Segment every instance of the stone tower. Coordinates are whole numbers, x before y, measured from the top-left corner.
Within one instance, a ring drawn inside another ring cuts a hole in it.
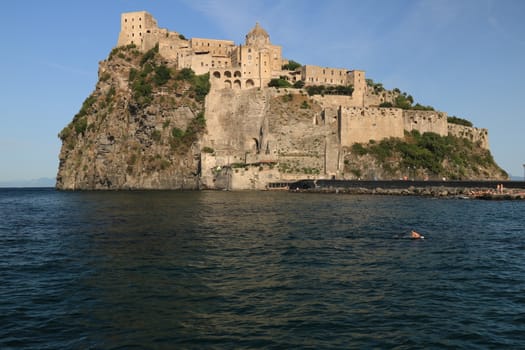
[[[144,51],[148,50],[157,44],[158,40],[157,39],[158,26],[156,21],[150,13],[144,11],[124,13],[121,16],[121,29],[118,40],[117,46],[125,46],[131,44],[136,45],[140,50]]]

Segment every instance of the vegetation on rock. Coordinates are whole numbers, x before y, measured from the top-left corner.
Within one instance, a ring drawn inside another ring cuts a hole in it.
[[[345,160],[346,171],[356,174],[366,173],[367,169],[359,165],[364,157],[370,157],[375,164],[375,175],[386,179],[406,176],[423,178],[427,177],[434,178],[446,177],[451,179],[490,178],[495,175],[506,177],[506,173],[497,166],[490,152],[467,139],[455,137],[450,135],[443,137],[437,134],[429,132],[421,134],[416,130],[405,133],[404,139],[390,138],[377,142],[370,142],[366,144],[355,143],[348,151],[348,156]]]
[[[311,85],[306,88],[309,96],[316,95],[343,95],[352,96],[354,89],[351,85],[347,86],[343,85],[327,85],[329,86],[321,85]]]
[[[449,116],[447,119],[448,123],[449,123],[471,127],[473,126],[473,123],[468,120],[454,116]]]
[[[272,78],[268,84],[268,87],[270,87],[285,88],[292,87],[292,84],[288,81],[286,79],[280,78],[274,78],[273,80]]]
[[[196,146],[206,126],[204,114],[204,99],[210,88],[208,75],[197,75],[191,70],[178,71],[168,65],[158,54],[158,46],[144,53],[140,53],[133,44],[114,49],[105,61],[101,62],[99,79],[95,91],[86,99],[73,119],[58,135],[63,143],[57,180],[57,188],[97,189],[104,188],[140,188],[144,187],[167,188],[177,188],[186,183],[195,186],[198,167],[194,153],[199,151]]]

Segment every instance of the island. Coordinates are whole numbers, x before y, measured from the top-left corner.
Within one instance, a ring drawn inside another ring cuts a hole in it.
[[[79,111],[58,135],[62,142],[56,188],[62,190],[205,189],[248,190],[289,189],[291,184],[301,181],[441,181],[445,180],[506,181],[509,175],[494,162],[489,148],[488,129],[474,127],[472,122],[415,102],[411,95],[396,88],[390,90],[368,78],[364,70],[353,68],[337,68],[303,64],[282,57],[282,47],[271,42],[268,32],[257,22],[241,45],[225,39],[187,38],[181,33],[159,27],[152,15],[145,11],[122,13],[120,32],[116,46],[99,65],[98,81],[94,90],[84,101]]]

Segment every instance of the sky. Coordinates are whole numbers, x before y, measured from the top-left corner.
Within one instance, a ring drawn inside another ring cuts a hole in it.
[[[245,36],[257,22],[268,31],[272,43],[282,46],[283,57],[305,64],[329,67],[365,70],[366,76],[390,89],[397,88],[412,95],[417,102],[471,121],[478,127],[488,129],[491,151],[497,163],[511,175],[523,178],[525,159],[525,20],[525,1],[519,0],[314,0],[98,0],[82,1],[60,0],[5,0],[0,16],[0,42],[2,46],[0,61],[0,182],[56,177],[61,143],[57,135],[79,110],[83,101],[95,89],[99,61],[105,60],[118,39],[121,13],[145,10],[151,13],[161,27],[184,34],[188,38],[195,37],[232,40],[237,44],[244,43]]]

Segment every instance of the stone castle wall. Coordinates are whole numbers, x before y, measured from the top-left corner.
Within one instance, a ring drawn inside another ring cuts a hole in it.
[[[377,108],[367,107],[363,108],[357,107],[341,107],[340,111],[339,126],[339,131],[341,146],[350,146],[356,143],[366,143],[372,140],[378,141],[385,138],[394,137],[402,138],[404,135],[404,125],[403,110],[395,108]]]
[[[440,135],[441,136],[445,136],[448,134],[447,121],[447,114],[443,112],[433,111],[405,110],[403,112],[404,125],[404,129],[408,131],[417,130],[422,134],[426,132],[432,132]]]
[[[354,96],[334,95],[314,95],[310,97],[325,108],[333,107],[338,109],[340,106],[351,107],[363,107],[360,103],[359,99],[355,100]]]
[[[489,148],[488,130],[484,128],[479,128],[471,127],[450,123],[448,125],[448,133],[454,136],[467,139],[476,144],[483,148],[488,150]]]

